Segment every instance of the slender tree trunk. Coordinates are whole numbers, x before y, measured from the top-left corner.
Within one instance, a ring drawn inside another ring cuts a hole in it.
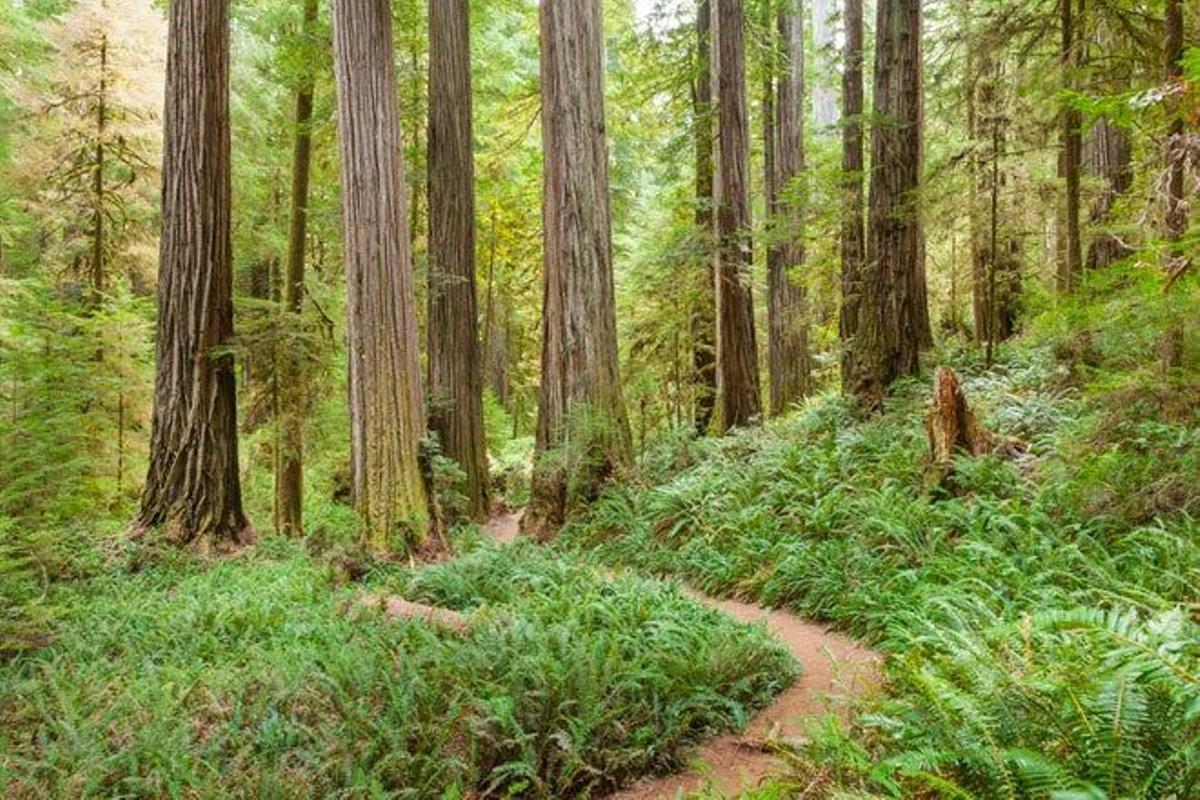
[[[819,69],[813,84],[813,118],[819,132],[830,129],[839,124],[839,117],[835,85],[830,80],[835,73],[831,51],[836,41],[836,0],[813,0],[812,5],[813,33],[813,42],[817,52],[816,59]]]
[[[929,336],[924,291],[923,240],[920,223],[918,190],[922,157],[922,123],[921,0],[881,0],[878,5],[876,59],[874,86],[875,120],[872,127],[872,168],[866,262],[863,266],[862,298],[856,359],[859,373],[854,391],[864,409],[881,408],[885,390],[896,378],[917,373],[920,349]]]
[[[229,97],[229,43],[228,4],[220,0],[175,0],[170,4],[162,202],[163,220],[158,291],[157,362],[149,466],[139,519],[139,527],[163,526],[172,538],[193,544],[201,551],[250,538],[251,530],[243,512],[239,480],[234,366],[232,356],[215,352],[230,344],[233,335]]]
[[[468,515],[480,521],[488,514],[488,474],[482,410],[482,370],[478,337],[475,276],[475,224],[469,33],[469,10],[467,0],[429,0],[430,55],[429,64],[428,202],[430,214],[430,254],[428,309],[430,428],[438,433],[444,454],[458,463],[464,473]]]
[[[1185,154],[1185,134],[1184,109],[1178,100],[1173,100],[1170,109],[1171,114],[1166,151],[1168,176],[1167,185],[1167,205],[1165,217],[1165,233],[1169,246],[1167,254],[1168,291],[1190,266],[1190,261],[1178,244],[1187,230],[1189,208],[1184,198],[1185,186],[1184,164]],[[1183,62],[1184,20],[1181,0],[1167,0],[1164,29],[1164,60],[1166,81],[1174,85],[1181,85],[1183,81]],[[1177,318],[1169,321],[1162,347],[1163,369],[1177,369],[1183,365],[1184,329],[1182,320]]]
[[[1132,251],[1117,236],[1103,229],[1109,222],[1114,205],[1131,188],[1133,180],[1132,159],[1132,143],[1127,132],[1103,117],[1094,124],[1083,149],[1083,166],[1089,174],[1101,179],[1102,187],[1090,210],[1089,224],[1098,230],[1093,236],[1088,246],[1086,264],[1089,269],[1102,269],[1130,255]]]
[[[102,33],[100,39],[99,62],[99,81],[96,112],[97,136],[95,147],[93,181],[93,224],[91,270],[91,303],[98,306],[106,289],[106,275],[104,257],[104,193],[104,174],[106,157],[108,69],[108,38],[106,33]]]
[[[280,431],[276,481],[276,531],[286,535],[302,534],[303,468],[303,420],[305,404],[304,377],[294,354],[284,353],[279,373],[281,412],[278,422]],[[286,271],[283,283],[283,303],[285,312],[298,321],[303,306],[311,150],[314,79],[312,73],[307,73],[296,95],[290,218]],[[305,36],[312,36],[318,13],[317,0],[304,0],[302,31]]]
[[[351,482],[354,502],[366,526],[366,544],[379,551],[416,544],[425,538],[430,519],[428,499],[419,464],[419,448],[425,425],[418,355],[418,343],[401,142],[396,98],[391,9],[386,0],[333,0],[333,27],[343,195],[343,220],[348,298],[348,346],[350,358]]]
[[[703,253],[704,268],[701,272],[696,304],[691,319],[693,377],[696,395],[693,421],[698,434],[703,435],[710,427],[716,401],[715,296],[713,253],[714,218],[713,213],[714,157],[711,67],[711,13],[710,0],[699,0],[696,22],[696,56],[693,89],[693,123],[695,127],[696,212],[695,221]]]
[[[715,103],[718,114],[718,129],[715,148],[716,174],[714,189],[716,248],[715,260],[717,332],[716,366],[721,431],[752,423],[762,412],[754,321],[750,206],[749,201],[749,129],[745,88],[744,16],[742,0],[715,0],[712,29],[714,33],[712,53]]]
[[[542,370],[532,497],[528,517],[533,531],[540,536],[550,535],[582,503],[595,498],[609,477],[629,463],[632,451],[630,431],[622,400],[618,364],[605,129],[601,0],[558,0],[540,5],[543,156],[544,289]]]
[[[864,169],[864,129],[863,118],[864,98],[863,75],[863,0],[845,0],[843,14],[845,32],[843,82],[842,168],[843,174],[842,192],[843,202],[840,241],[842,299],[839,320],[839,337],[842,350],[842,390],[848,392],[853,389],[857,373],[854,354],[862,296],[861,275],[865,249],[863,173]]]
[[[1061,113],[1061,152],[1060,167],[1065,187],[1061,227],[1059,234],[1063,241],[1060,251],[1057,286],[1061,292],[1073,292],[1082,271],[1082,255],[1080,221],[1080,172],[1082,143],[1080,112],[1067,102]],[[1061,47],[1060,54],[1064,87],[1069,90],[1074,86],[1079,57],[1079,48],[1075,14],[1075,0],[1061,0]]]
[[[810,375],[804,289],[792,274],[804,264],[805,254],[803,239],[803,173],[805,169],[804,136],[804,45],[802,0],[784,0],[778,12],[778,29],[785,60],[784,69],[777,79],[773,141],[768,144],[769,166],[767,175],[769,207],[774,219],[772,243],[768,256],[768,303],[770,392],[771,414],[780,414],[799,401],[809,392]]]

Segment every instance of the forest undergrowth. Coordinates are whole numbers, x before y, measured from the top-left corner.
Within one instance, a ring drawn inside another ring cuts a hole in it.
[[[821,720],[805,745],[786,754],[790,776],[762,790],[763,796],[1091,798],[1200,798],[1200,522],[1200,408],[1196,382],[1180,373],[1165,379],[1135,352],[1154,343],[1118,323],[1137,310],[1127,301],[1082,308],[1003,350],[1001,361],[989,368],[978,351],[947,347],[933,360],[958,369],[969,397],[993,432],[1018,445],[1019,456],[957,459],[952,487],[931,484],[923,415],[930,383],[924,378],[899,385],[885,414],[862,424],[845,400],[830,394],[813,399],[797,414],[720,441],[676,442],[653,453],[646,464],[659,474],[642,485],[612,490],[563,539],[597,562],[679,577],[706,592],[791,609],[860,637],[888,653],[886,693],[862,701],[851,723]]]

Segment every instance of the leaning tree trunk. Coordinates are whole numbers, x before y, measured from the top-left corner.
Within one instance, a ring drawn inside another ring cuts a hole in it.
[[[232,356],[219,350],[230,345],[233,335],[229,97],[229,45],[228,4],[220,0],[175,0],[171,3],[164,131],[164,152],[157,335],[157,360],[149,468],[138,522],[141,527],[163,526],[174,540],[191,543],[203,551],[245,540],[252,534],[242,508],[239,479],[234,365]]]
[[[803,223],[803,187],[800,182],[805,168],[804,143],[804,50],[801,0],[785,0],[778,13],[778,27],[785,60],[784,69],[777,79],[774,134],[768,148],[773,145],[767,177],[770,211],[774,216],[772,243],[768,255],[768,304],[770,395],[771,414],[778,415],[802,399],[809,391],[809,361],[804,289],[793,273],[804,264]]]
[[[601,0],[557,0],[540,4],[543,155],[544,290],[542,372],[532,495],[527,521],[538,536],[551,534],[583,503],[595,497],[611,474],[627,465],[631,455],[630,434],[621,395],[618,365],[604,110]]]
[[[384,0],[333,0],[333,24],[343,196],[343,228],[348,299],[349,399],[351,423],[351,487],[355,505],[365,524],[366,544],[377,551],[412,546],[424,539],[430,519],[427,495],[419,465],[419,445],[424,432],[417,331],[402,155],[396,97],[390,5]]]
[[[1093,202],[1089,214],[1089,224],[1097,230],[1088,246],[1086,264],[1089,269],[1103,269],[1132,254],[1133,250],[1123,243],[1120,238],[1103,228],[1109,223],[1113,208],[1117,201],[1131,189],[1133,180],[1132,159],[1132,143],[1127,132],[1106,118],[1102,118],[1094,124],[1083,149],[1083,167],[1090,174],[1100,179],[1102,185],[1099,194]]]
[[[840,244],[841,266],[841,305],[839,321],[839,338],[842,351],[841,372],[843,391],[851,391],[858,371],[853,358],[861,300],[861,275],[865,246],[863,175],[864,164],[863,85],[863,0],[845,0],[843,18],[845,30],[843,84],[842,168],[843,174]]]
[[[275,511],[277,532],[293,536],[302,533],[303,466],[303,419],[305,406],[304,379],[297,354],[285,353],[280,366],[278,391],[281,403],[279,449],[276,465],[276,494]],[[297,321],[302,310],[305,279],[305,257],[310,177],[314,80],[312,72],[307,72],[296,96],[290,219],[286,272],[283,284],[283,303],[286,312]],[[313,35],[318,13],[317,0],[304,0],[302,31],[306,37]]]
[[[479,348],[475,272],[475,225],[469,33],[469,12],[467,0],[429,0],[429,210],[430,216],[428,309],[430,428],[438,433],[444,454],[455,461],[465,474],[464,492],[469,516],[482,520],[488,513],[488,475],[482,411],[482,367]]]
[[[920,350],[929,337],[924,281],[923,246],[917,191],[919,185],[922,156],[922,121],[921,0],[880,0],[878,7],[876,62],[874,82],[875,120],[872,127],[872,168],[866,261],[863,266],[862,300],[855,358],[858,372],[853,390],[863,408],[874,410],[881,406],[885,390],[896,378],[917,373]]]
[[[710,67],[711,29],[711,13],[710,0],[699,0],[696,22],[696,55],[693,85],[693,119],[695,142],[695,222],[702,250],[704,267],[700,270],[696,304],[691,317],[692,358],[693,380],[696,394],[693,421],[697,433],[703,435],[710,427],[716,401],[715,320],[715,290],[712,246],[714,230],[713,201],[714,173],[712,88]]]
[[[715,147],[716,175],[714,194],[716,241],[715,266],[717,330],[717,376],[721,431],[750,423],[762,413],[754,321],[750,206],[748,193],[749,175],[749,128],[745,89],[744,18],[742,0],[714,0],[712,66],[718,125]]]

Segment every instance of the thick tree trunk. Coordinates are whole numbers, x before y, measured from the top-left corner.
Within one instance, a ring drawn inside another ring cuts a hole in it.
[[[715,147],[716,175],[714,194],[716,241],[715,265],[717,332],[716,365],[720,422],[721,431],[752,423],[762,412],[754,321],[750,206],[749,201],[749,128],[745,88],[744,17],[742,0],[714,0],[712,66],[718,125]]]
[[[482,369],[479,344],[475,274],[475,224],[469,33],[469,10],[467,0],[429,0],[429,202],[430,217],[428,314],[430,427],[438,433],[444,454],[455,461],[465,473],[466,512],[477,521],[488,514],[488,473],[482,410]]]
[[[276,482],[275,523],[277,532],[291,536],[302,534],[303,466],[303,420],[305,404],[304,379],[294,354],[284,354],[279,373],[279,387],[281,411],[278,423],[280,431],[276,464]],[[313,109],[313,75],[308,73],[297,93],[294,119],[296,128],[293,150],[291,201],[286,272],[283,283],[283,301],[285,312],[297,319],[302,311],[305,279],[305,260],[311,155],[311,125]],[[317,0],[304,0],[303,34],[311,37],[317,19]]]
[[[771,414],[778,415],[801,400],[809,391],[810,375],[804,289],[793,274],[804,264],[803,221],[804,188],[802,182],[805,165],[804,142],[804,46],[802,21],[803,7],[801,0],[785,0],[778,14],[778,27],[785,63],[777,81],[774,132],[766,146],[769,155],[767,177],[769,206],[774,228],[768,255],[768,305],[770,393]]]
[[[234,364],[231,356],[214,352],[230,344],[233,335],[229,97],[229,32],[227,3],[220,0],[175,0],[170,6],[166,101],[164,120],[164,152],[157,335],[157,361],[149,468],[139,518],[140,527],[163,526],[172,538],[193,544],[202,551],[245,540],[252,534],[242,508],[239,479]]]
[[[1082,270],[1082,254],[1080,220],[1080,174],[1082,141],[1080,112],[1068,103],[1061,112],[1061,147],[1060,170],[1065,186],[1059,234],[1062,240],[1058,267],[1057,286],[1060,292],[1071,292],[1075,288]],[[1060,57],[1065,89],[1073,89],[1080,50],[1076,31],[1075,0],[1061,0],[1061,42]]]
[[[544,289],[542,370],[532,497],[527,519],[535,535],[548,536],[582,503],[594,498],[610,476],[628,464],[631,456],[630,434],[621,395],[617,348],[604,106],[601,0],[558,0],[540,5],[543,156]]]
[[[710,427],[716,400],[715,289],[713,265],[714,208],[713,121],[711,67],[711,0],[699,0],[696,24],[696,56],[693,86],[693,118],[695,142],[696,202],[695,221],[703,253],[704,267],[700,273],[696,304],[691,317],[692,363],[695,398],[693,421],[698,434],[703,435]]]
[[[880,0],[878,7],[876,61],[874,84],[875,120],[872,127],[872,168],[866,261],[863,266],[862,295],[856,358],[858,374],[853,390],[864,409],[880,408],[885,390],[898,377],[917,373],[920,349],[930,337],[924,285],[923,243],[918,194],[922,157],[921,0]]]
[[[1109,223],[1113,205],[1131,189],[1133,180],[1132,159],[1132,143],[1127,132],[1103,117],[1095,123],[1084,145],[1083,166],[1089,174],[1099,178],[1102,184],[1100,192],[1093,202],[1089,214],[1089,224],[1096,230],[1088,246],[1086,264],[1089,269],[1102,269],[1132,254],[1133,250],[1126,245],[1115,235],[1103,228]]]
[[[839,337],[842,350],[841,372],[844,392],[853,390],[857,369],[853,358],[862,296],[861,275],[865,248],[863,173],[864,167],[863,7],[862,0],[845,0],[843,14],[845,30],[843,85],[842,168],[844,176],[842,188],[843,202],[840,239],[841,271],[841,304],[839,320]]]
[[[421,389],[417,326],[395,82],[391,9],[386,0],[333,0],[333,25],[343,196],[343,222],[348,293],[348,332],[351,435],[351,485],[354,502],[365,524],[367,544],[377,551],[414,545],[425,537],[430,520],[428,500],[419,464],[419,448],[425,425]]]

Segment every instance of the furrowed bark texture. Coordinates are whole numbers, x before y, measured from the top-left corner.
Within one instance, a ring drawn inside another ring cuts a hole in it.
[[[768,255],[768,352],[771,414],[778,415],[800,401],[809,391],[808,337],[804,289],[796,273],[806,260],[803,239],[803,187],[801,181],[805,167],[804,138],[804,61],[803,0],[785,0],[778,14],[778,32],[783,46],[784,64],[776,83],[774,154],[768,174],[769,196],[773,201],[774,233],[771,251]]]
[[[139,519],[141,527],[164,526],[171,536],[203,550],[247,539],[251,533],[242,506],[239,481],[234,363],[232,357],[213,352],[229,344],[233,336],[229,98],[229,45],[228,6],[224,0],[175,0],[170,7],[162,201],[163,221],[158,292],[157,359],[150,459]]]
[[[429,211],[430,215],[428,321],[430,428],[438,433],[444,455],[456,461],[465,474],[466,513],[474,519],[484,519],[488,511],[488,474],[482,411],[482,368],[479,343],[475,275],[475,218],[468,0],[429,0]]]
[[[753,305],[751,222],[749,198],[749,127],[745,88],[744,16],[742,0],[714,0],[712,64],[718,127],[715,145],[716,176],[714,191],[716,238],[715,266],[717,330],[717,371],[719,422],[722,431],[750,423],[762,414]]]
[[[303,466],[303,418],[304,414],[303,379],[293,358],[285,356],[281,366],[279,380],[282,410],[279,421],[280,431],[276,478],[276,530],[285,535],[296,536],[302,534]],[[302,309],[305,278],[305,256],[311,157],[311,125],[313,110],[313,75],[308,73],[296,96],[291,201],[286,271],[283,289],[285,312],[298,317]],[[312,35],[318,14],[317,0],[304,0],[303,29],[305,35]]]
[[[365,523],[367,545],[378,551],[415,544],[425,537],[429,520],[428,501],[419,464],[419,448],[424,429],[415,306],[395,84],[391,10],[386,0],[333,0],[333,24],[343,196],[343,221],[348,300],[348,328],[351,435],[351,487],[355,505]]]
[[[704,266],[697,295],[697,303],[691,318],[691,330],[693,353],[693,377],[696,393],[693,421],[698,434],[703,435],[711,424],[716,401],[715,318],[715,291],[712,250],[713,234],[713,189],[714,185],[713,146],[713,117],[710,55],[711,41],[711,9],[709,0],[699,0],[696,22],[696,60],[693,87],[693,123],[695,127],[696,212],[695,219],[704,253]]]
[[[864,128],[862,118],[864,102],[863,71],[863,13],[862,0],[845,0],[843,14],[845,32],[843,82],[842,169],[844,175],[842,189],[843,203],[840,241],[842,298],[839,320],[839,337],[842,350],[841,371],[843,390],[847,392],[853,388],[857,372],[854,359],[854,351],[861,300],[861,274],[865,251],[863,172],[864,166]]]
[[[880,0],[878,7],[876,60],[874,84],[875,119],[872,129],[872,167],[866,261],[863,266],[862,301],[858,333],[856,397],[866,409],[879,408],[886,389],[896,378],[917,373],[920,349],[931,337],[926,309],[923,242],[917,192],[921,173],[922,143],[921,0]]]
[[[544,293],[542,369],[532,498],[528,518],[532,530],[541,537],[552,533],[580,503],[594,498],[610,475],[628,463],[631,451],[630,433],[622,401],[618,365],[604,108],[601,0],[557,0],[540,5],[543,156]]]

